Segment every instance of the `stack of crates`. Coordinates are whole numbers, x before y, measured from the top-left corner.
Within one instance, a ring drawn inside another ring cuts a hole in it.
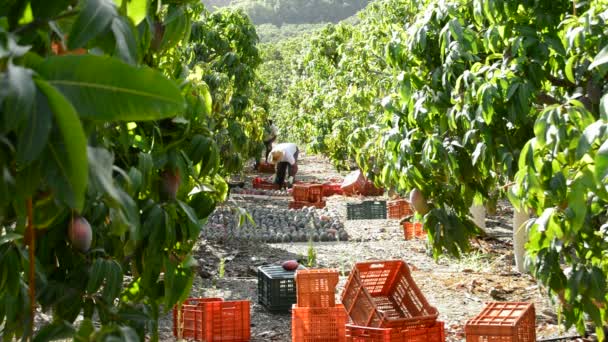
[[[174,336],[178,338],[198,341],[213,342],[217,341],[236,342],[244,342],[250,340],[250,303],[248,300],[238,301],[225,301],[221,298],[189,298],[180,308],[176,306],[173,310],[173,330]]]
[[[296,286],[295,281],[295,275],[296,271],[285,270],[281,265],[266,265],[258,267],[257,275],[258,281],[258,302],[271,312],[287,312],[297,300]],[[297,270],[305,270],[305,266],[299,265]]]
[[[345,328],[347,321],[347,314],[343,305],[335,303],[335,291],[338,280],[338,274],[337,270],[321,269],[314,270],[298,270],[296,273],[297,295],[297,304],[294,304],[292,310],[292,342],[346,342]]]
[[[306,183],[298,183],[293,185],[292,191],[293,201],[289,201],[289,209],[300,209],[304,207],[308,207],[313,206],[319,208],[324,208],[326,204],[324,200],[324,188],[322,184]]]
[[[357,263],[350,274],[342,295],[342,302],[352,323],[346,324],[346,341],[367,342],[445,342],[444,323],[437,320],[438,314],[437,309],[429,304],[417,286],[406,263],[401,260],[382,261]]]

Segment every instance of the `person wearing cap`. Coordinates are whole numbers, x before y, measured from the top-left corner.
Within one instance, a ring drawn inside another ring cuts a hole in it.
[[[287,183],[289,188],[293,185],[297,171],[297,162],[299,151],[298,146],[294,143],[282,143],[277,145],[270,151],[271,159],[271,163],[276,165],[275,184],[283,185],[285,181],[286,173],[288,173]]]

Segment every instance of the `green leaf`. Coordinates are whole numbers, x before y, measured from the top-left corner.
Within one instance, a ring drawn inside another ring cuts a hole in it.
[[[34,99],[36,95],[36,88],[32,78],[32,70],[17,66],[9,62],[7,66],[6,74],[5,78],[0,80],[0,95],[6,95],[3,104],[3,116],[0,116],[0,126],[4,132],[12,131],[17,128],[25,120],[29,119],[34,108]]]
[[[600,105],[600,118],[605,121],[608,121],[608,93],[601,98]]]
[[[22,165],[28,164],[38,158],[40,154],[46,146],[49,134],[51,129],[53,116],[47,100],[43,94],[38,91],[35,95],[35,108],[34,112],[23,128],[19,133],[16,155],[18,163]]]
[[[121,267],[116,261],[112,260],[107,262],[107,275],[105,285],[102,293],[102,297],[109,303],[113,302],[115,298],[119,295],[122,285],[122,280],[123,276]]]
[[[118,15],[115,7],[111,0],[86,0],[84,7],[74,23],[71,30],[68,41],[68,49],[72,50],[77,48],[84,47],[86,43],[95,38],[100,34],[108,29],[111,24],[113,19]]]
[[[89,167],[89,174],[91,185],[99,192],[108,196],[116,203],[119,199],[118,191],[114,184],[114,180],[112,175],[114,159],[112,155],[108,150],[101,148],[88,147],[87,152]]]
[[[6,243],[18,240],[24,237],[20,234],[14,233],[9,233],[0,237],[0,245],[2,245]]]
[[[211,93],[210,93],[208,85],[204,82],[199,88],[200,92],[199,96],[200,95],[204,104],[203,108],[205,109],[204,113],[207,117],[208,116],[212,114],[212,107],[213,103]]]
[[[185,35],[190,24],[189,18],[185,14],[184,9],[180,6],[181,7],[172,7],[169,11],[167,18],[164,23],[165,27],[162,41],[160,47],[161,50],[167,50],[173,47],[178,44],[181,40],[186,38]]]
[[[593,61],[589,66],[588,69],[590,70],[594,68],[605,64],[608,63],[608,45],[607,45],[597,54]]]
[[[114,34],[116,42],[116,50],[121,59],[129,64],[134,65],[137,63],[137,43],[134,34],[134,29],[129,22],[119,15],[112,22],[111,28]]]
[[[565,73],[566,77],[570,82],[574,84],[576,83],[574,75],[574,63],[576,62],[577,56],[571,56],[568,60],[565,66]]]
[[[177,200],[178,203],[180,207],[186,215],[191,222],[196,225],[198,225],[199,224],[197,215],[196,214],[192,208],[183,202],[179,200]]]
[[[608,139],[602,143],[602,144],[596,154],[595,159],[595,175],[596,181],[598,185],[602,185],[605,179],[608,175]]]
[[[47,79],[49,83],[58,88],[72,103],[81,117],[92,120],[115,121],[132,121],[155,120],[174,116],[185,109],[185,104],[180,91],[176,84],[163,76],[160,72],[147,68],[136,68],[113,58],[89,55],[68,55],[49,58],[40,65],[37,71]]]
[[[84,205],[85,196],[88,180],[87,141],[79,119],[74,108],[58,90],[41,80],[36,80],[36,86],[47,96],[48,103],[55,116],[55,120],[58,126],[63,140],[67,155],[65,158],[66,163],[59,165],[62,175],[68,180],[74,197],[72,203],[67,203],[78,211],[81,211]]]
[[[98,291],[102,284],[103,279],[107,277],[109,269],[107,264],[105,260],[101,258],[97,258],[91,267],[89,275],[89,279],[87,284],[87,288],[86,290],[88,294],[92,294]]]

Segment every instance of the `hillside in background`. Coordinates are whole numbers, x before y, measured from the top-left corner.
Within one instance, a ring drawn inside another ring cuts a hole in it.
[[[201,1],[205,6],[207,9],[212,10],[216,7],[225,7],[230,5],[231,4],[231,0],[201,0]]]
[[[332,23],[336,23],[353,15],[363,8],[373,0],[202,0],[202,2],[208,9],[212,10],[216,7],[234,6],[243,8],[256,25],[265,24],[272,24],[279,27],[286,24]]]

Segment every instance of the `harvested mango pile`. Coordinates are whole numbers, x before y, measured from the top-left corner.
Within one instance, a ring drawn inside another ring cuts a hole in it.
[[[202,230],[201,237],[212,240],[241,239],[271,243],[288,242],[305,242],[310,240],[317,241],[344,241],[350,239],[339,217],[334,213],[326,209],[306,208],[299,210],[293,210],[278,208],[257,207],[253,206],[245,208],[253,220],[253,224],[247,218],[240,219],[239,210],[234,207],[224,206],[216,209]]]

